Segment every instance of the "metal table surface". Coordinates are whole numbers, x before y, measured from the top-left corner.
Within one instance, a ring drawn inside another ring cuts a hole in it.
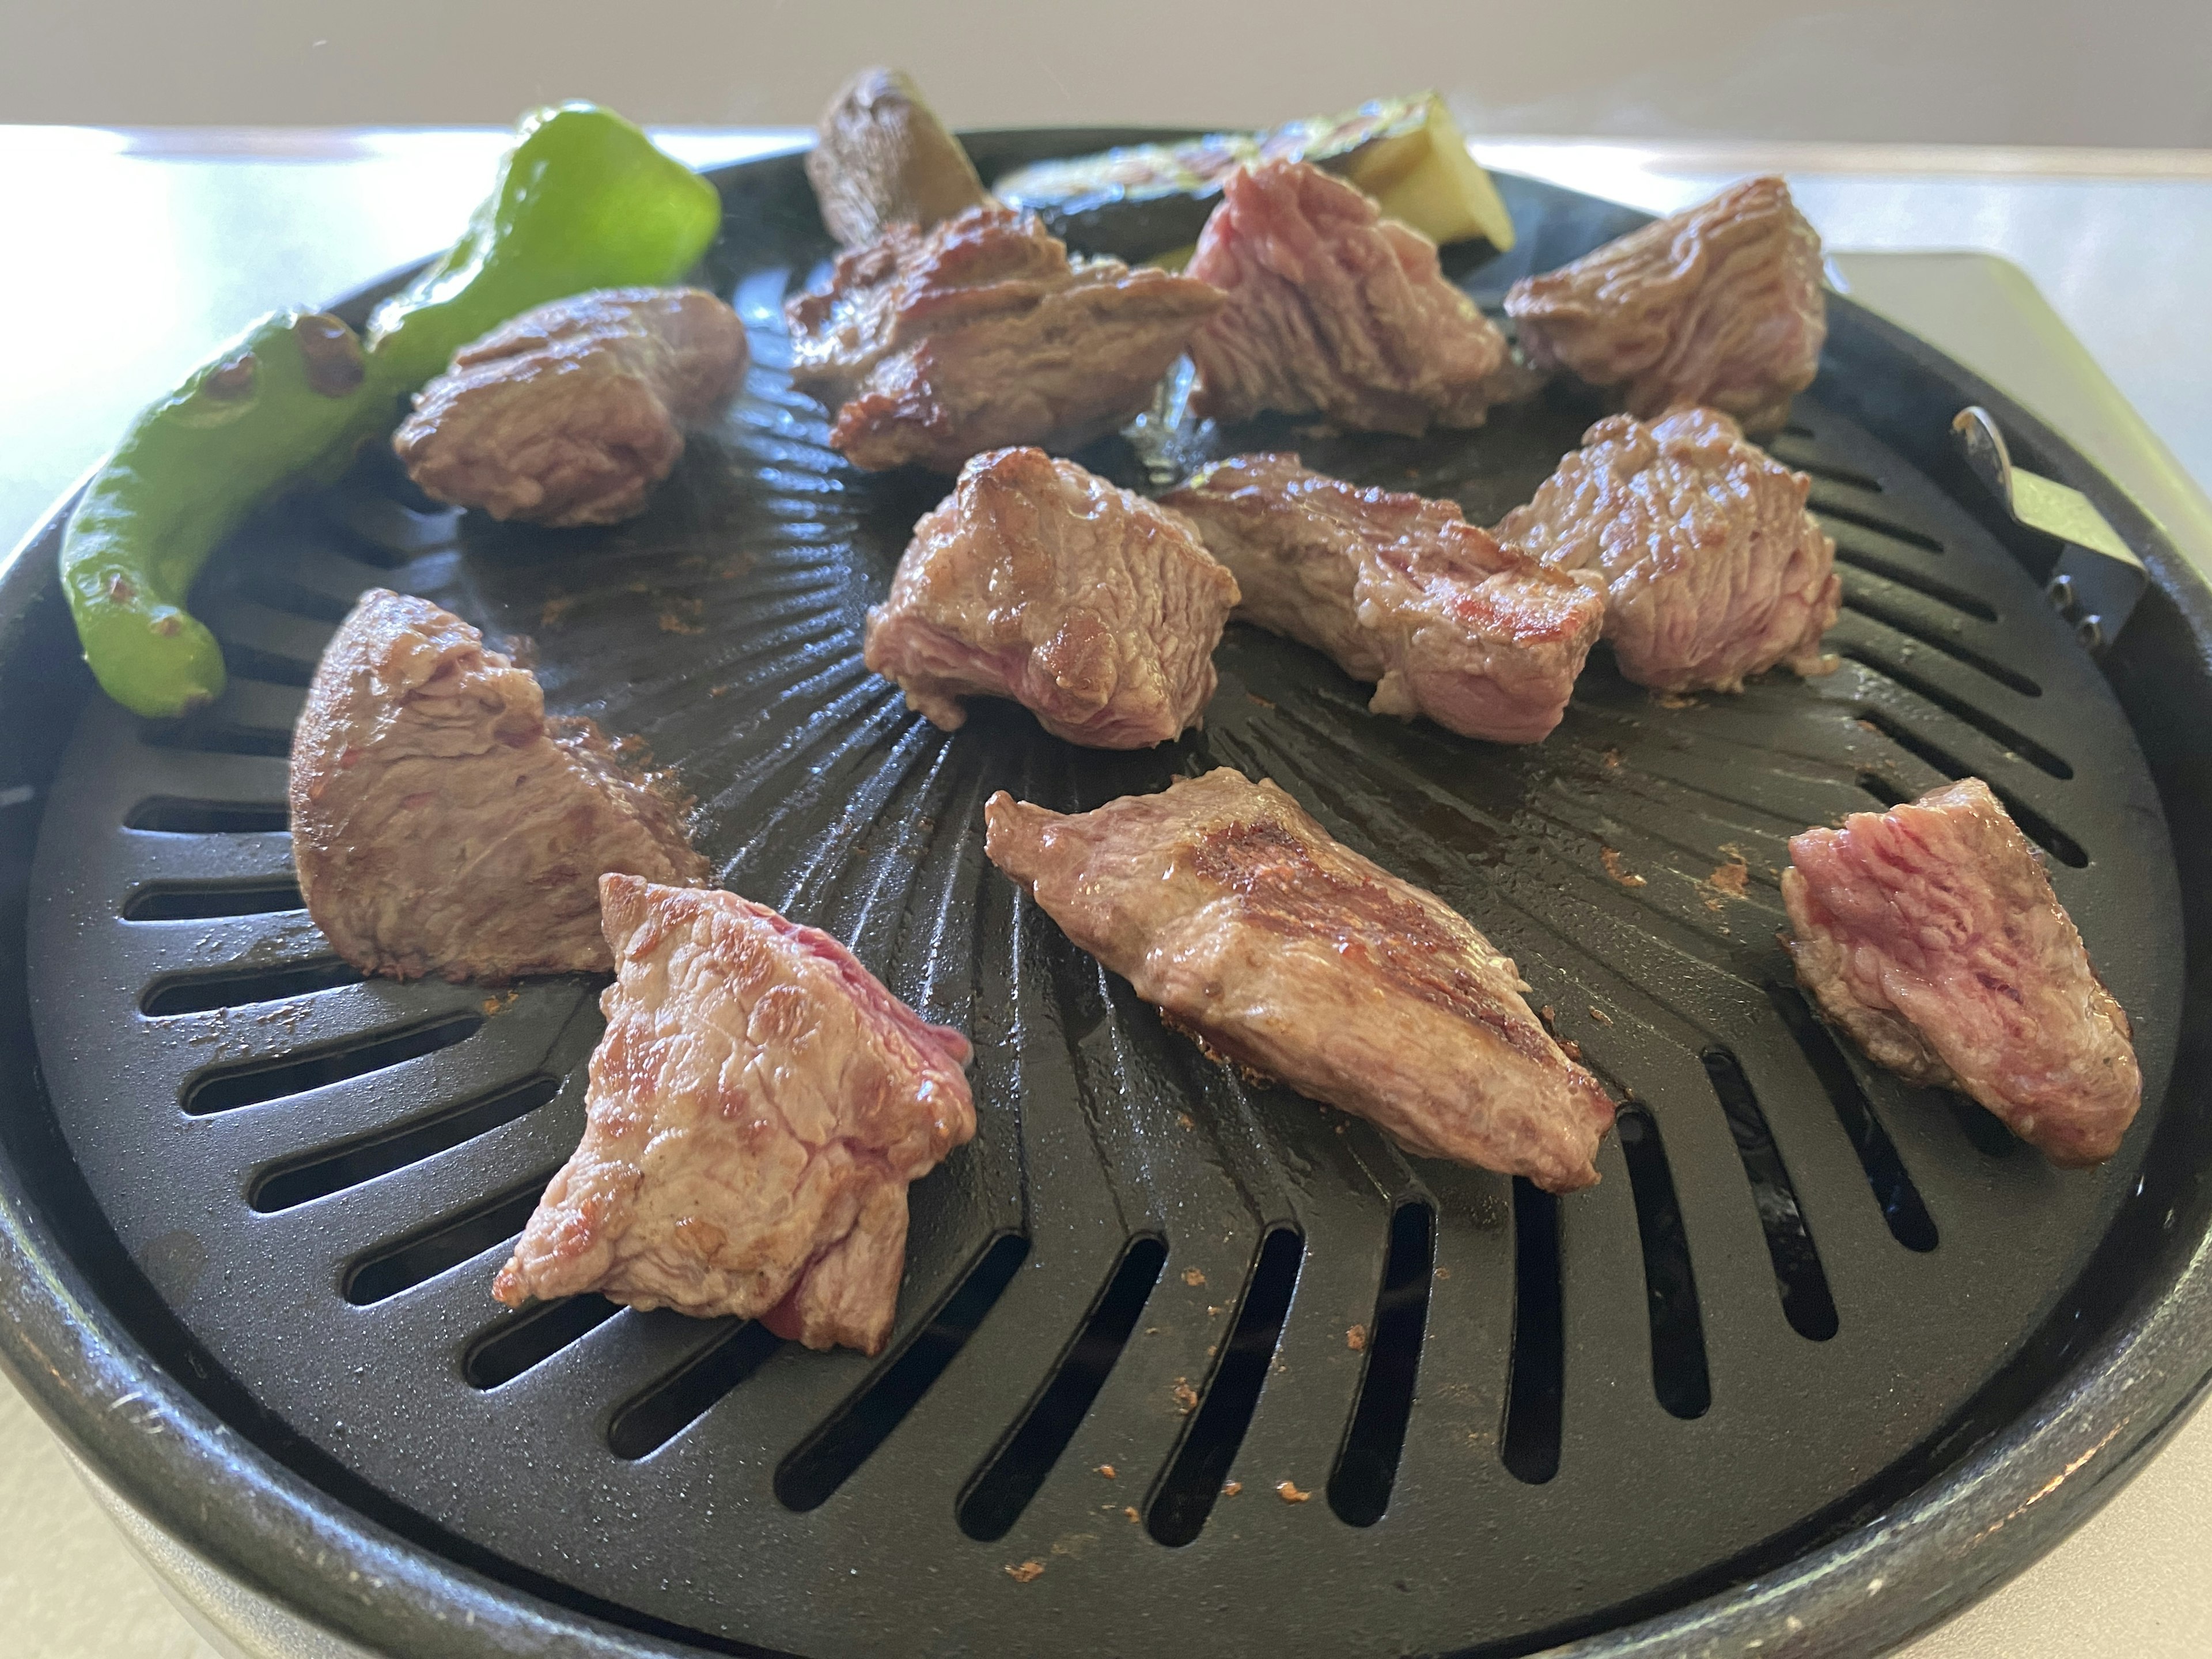
[[[2202,303],[2203,272],[2212,267],[2212,155],[1602,143],[1548,139],[1478,143],[1486,161],[1661,211],[1680,205],[1748,171],[1784,170],[1853,295],[1941,344],[2075,437],[2212,568],[2211,313]],[[0,312],[16,325],[0,383],[0,547],[11,546],[100,455],[131,414],[260,312],[334,294],[448,241],[483,191],[503,136],[486,131],[107,131],[0,126],[0,222],[14,228],[10,258],[0,262]],[[2008,1585],[1905,1650],[1910,1659],[2191,1658],[2212,1651],[2212,1419],[2201,1412],[2134,1482],[2073,1538]],[[64,1453],[11,1389],[0,1389],[0,1659],[13,1656],[207,1659],[215,1653],[332,1651],[279,1633],[249,1609],[182,1613],[76,1475]],[[663,139],[694,165],[734,160],[792,142],[783,132],[684,132]]]

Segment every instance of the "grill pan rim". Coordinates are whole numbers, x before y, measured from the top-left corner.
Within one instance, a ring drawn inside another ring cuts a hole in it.
[[[336,1492],[344,1480],[312,1477],[244,1434],[161,1364],[100,1289],[104,1276],[128,1292],[130,1268],[71,1176],[31,1067],[0,1086],[15,1097],[0,1121],[0,1365],[71,1449],[137,1511],[234,1580],[372,1650],[460,1659],[561,1649],[582,1654],[679,1656],[703,1650],[694,1638],[665,1641],[627,1612],[597,1619],[563,1586],[544,1593],[501,1563],[495,1578],[386,1525]],[[2174,1431],[2212,1376],[2212,1249],[2207,1196],[2165,1247],[2102,1334],[1990,1439],[1899,1494],[1884,1513],[1761,1573],[1708,1595],[1601,1630],[1553,1650],[1582,1659],[1741,1648],[1756,1638],[1768,1651],[1808,1655],[1876,1652],[1940,1621],[2029,1564],[2096,1510]],[[2195,673],[2212,703],[2212,592],[2149,515],[2040,420],[1930,347],[1845,300],[1831,298],[1831,343],[1895,357],[1994,413],[2023,460],[2088,492],[2153,569],[2154,602],[2171,604]],[[90,678],[52,636],[63,616],[54,560],[74,489],[0,566],[0,674],[14,678],[40,647],[81,697]],[[1104,144],[1182,136],[1188,129],[1038,129],[963,135],[984,162],[1077,153]],[[10,933],[0,978],[0,1037],[24,1024],[10,1000],[25,970],[19,910],[29,857],[5,848]],[[355,321],[422,267],[418,263],[355,291],[332,309]],[[793,165],[796,151],[781,151],[707,172],[726,191],[758,168]],[[34,1197],[29,1171],[41,1168],[61,1180]]]

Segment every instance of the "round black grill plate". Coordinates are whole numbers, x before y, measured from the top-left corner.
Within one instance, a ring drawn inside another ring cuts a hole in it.
[[[1541,747],[1504,750],[1365,714],[1365,692],[1310,652],[1234,626],[1202,733],[1140,756],[1073,750],[1001,704],[946,737],[860,664],[860,622],[944,479],[857,474],[826,449],[823,411],[787,386],[779,307],[828,252],[790,157],[726,175],[732,217],[715,276],[751,327],[757,361],[744,396],[639,520],[610,532],[538,533],[432,507],[377,466],[241,535],[203,605],[240,672],[222,706],[167,728],[88,703],[56,776],[38,839],[27,957],[40,1062],[65,1146],[118,1242],[210,1365],[259,1401],[281,1435],[380,1494],[400,1524],[665,1633],[799,1653],[1516,1650],[1682,1595],[1734,1563],[1811,1536],[1942,1432],[2045,1322],[2139,1182],[2181,1030],[2181,903],[2160,799],[2116,696],[2012,554],[1819,385],[1774,451],[1809,472],[1847,583],[1835,676],[1662,703],[1594,661],[1563,727]],[[701,801],[697,836],[726,884],[844,938],[902,998],[975,1039],[979,1138],[918,1187],[899,1331],[880,1362],[776,1345],[750,1328],[579,1304],[504,1314],[488,1285],[539,1187],[577,1138],[596,987],[562,980],[505,991],[358,981],[296,908],[283,811],[287,736],[319,647],[364,586],[413,590],[532,651],[550,706],[641,738]],[[1560,1034],[1634,1104],[1591,1192],[1556,1202],[1497,1176],[1403,1158],[1362,1123],[1208,1066],[982,860],[980,803],[996,788],[1073,811],[1221,763],[1276,779],[1349,844],[1444,896],[1515,956]],[[1776,883],[1789,834],[1971,774],[1988,779],[2048,854],[2055,884],[2136,1027],[2151,1106],[2112,1164],[2061,1175],[1959,1101],[1906,1088],[1829,1039],[1790,988]],[[1279,446],[1357,481],[1455,496],[1482,523],[1530,494],[1591,414],[1560,397],[1501,412],[1488,430],[1415,441],[1261,425],[1195,441],[1212,453]],[[1614,234],[1629,215],[1516,183],[1522,250],[1464,275],[1480,297]],[[1118,438],[1081,458],[1127,483],[1148,483],[1143,457]]]

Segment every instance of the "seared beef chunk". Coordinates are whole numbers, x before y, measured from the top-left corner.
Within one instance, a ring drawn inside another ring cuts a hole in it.
[[[1782,878],[1798,976],[1825,1012],[1875,1060],[1915,1083],[1965,1091],[2063,1167],[2093,1164],[2112,1156],[2138,1109],[2142,1084],[2128,1018],[2094,972],[2080,937],[2031,847],[1984,781],[1971,777],[1882,813],[1852,814],[1839,830],[1814,827],[1790,841],[1792,866]]]
[[[1507,363],[1507,345],[1497,327],[1441,274],[1435,245],[1405,225],[1382,219],[1375,203],[1355,187],[1305,162],[1273,161],[1242,167],[1227,179],[1188,269],[1188,275],[1229,293],[1229,304],[1190,343],[1198,374],[1193,410],[1231,422],[1267,410],[1319,413],[1344,427],[1419,434],[1430,426],[1475,427],[1502,394],[1492,380]]]
[[[500,981],[526,974],[606,969],[612,965],[599,926],[599,877],[614,870],[675,884],[704,879],[707,863],[687,842],[678,804],[622,762],[591,720],[547,719],[538,682],[484,645],[477,630],[428,601],[379,589],[366,593],[325,650],[294,735],[289,786],[292,840],[301,888],[311,915],[341,957],[368,974]]]
[[[971,207],[992,203],[965,151],[928,107],[914,82],[902,71],[880,67],[864,69],[843,87],[823,111],[805,167],[826,226],[842,246],[856,246],[872,240],[895,222],[927,228]]]
[[[1814,380],[1826,327],[1820,239],[1796,208],[1783,179],[1769,177],[1741,182],[1711,200],[1643,228],[1557,270],[1519,280],[1504,301],[1528,358],[1540,369],[1566,368],[1593,386],[1619,389],[1627,412],[1647,419],[1687,405],[1705,404],[1735,416],[1753,431],[1771,431],[1785,422],[1791,398]]]
[[[1802,676],[1828,672],[1837,661],[1821,653],[1820,637],[1838,617],[1841,584],[1832,570],[1834,544],[1805,508],[1810,481],[1745,441],[1731,419],[1708,409],[1682,410],[1648,426],[1625,415],[1595,424],[1528,504],[1513,510],[1497,527],[1498,537],[1606,593],[1604,631],[1627,678],[1666,691],[1741,690],[1746,677],[1784,663]]]
[[[916,462],[949,473],[977,453],[1018,443],[1070,449],[1114,429],[1151,402],[1157,384],[1199,325],[1224,304],[1223,295],[1200,281],[1106,258],[1074,262],[1033,212],[976,207],[926,232],[895,224],[876,242],[839,258],[830,285],[788,304],[795,381],[841,405],[830,441],[856,465],[872,471]]]
[[[1281,789],[1224,768],[1156,795],[1122,798],[1089,813],[1065,817],[999,793],[987,805],[987,851],[1068,933],[1213,1054],[1276,1078],[1310,1097],[1370,1119],[1411,1151],[1529,1177],[1547,1190],[1567,1191],[1597,1181],[1592,1156],[1613,1120],[1613,1106],[1590,1073],[1566,1056],[1530,1012],[1515,964],[1443,902],[1336,843]]]
[[[973,1136],[976,1121],[963,1070],[971,1050],[960,1032],[920,1020],[832,938],[727,891],[673,888],[610,874],[599,889],[605,939],[618,976],[600,999],[607,1029],[590,1062],[586,1127],[579,1148],[551,1181],[494,1287],[507,1305],[593,1291],[642,1310],[667,1306],[698,1317],[757,1317],[776,1334],[817,1349],[842,1344],[871,1354],[881,1351],[893,1325],[908,1225],[907,1187]]]
[[[641,512],[653,487],[667,476],[684,451],[684,428],[703,417],[736,387],[749,359],[744,330],[731,307],[716,296],[692,289],[599,290],[537,307],[457,352],[451,368],[416,394],[414,412],[394,434],[393,448],[418,486],[441,501],[488,509],[494,517],[560,526],[614,523]]]
[[[1601,626],[1601,599],[1466,522],[1455,503],[1356,486],[1303,469],[1295,455],[1255,453],[1218,464],[1163,500],[1195,521],[1208,549],[1234,573],[1243,596],[1237,615],[1323,651],[1355,678],[1379,683],[1370,708],[1379,714],[1426,716],[1455,732],[1500,742],[1537,742],[1557,725]]]
[[[1145,748],[1173,738],[1194,723],[1217,685],[1211,657],[1237,594],[1237,580],[1211,556],[1186,519],[1036,448],[1013,448],[974,457],[963,471],[956,491],[918,522],[886,601],[868,613],[866,662],[906,690],[908,704],[947,731],[964,722],[963,696],[1007,696],[1026,705],[1054,735],[1096,748]]]

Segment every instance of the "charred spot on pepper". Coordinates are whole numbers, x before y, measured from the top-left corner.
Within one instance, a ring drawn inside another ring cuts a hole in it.
[[[241,400],[252,395],[257,385],[258,365],[255,354],[250,349],[241,351],[217,365],[208,375],[202,386],[205,395],[218,401],[229,402]]]
[[[366,375],[366,362],[360,340],[350,327],[335,316],[320,312],[302,313],[294,319],[293,332],[298,343],[310,389],[322,396],[337,398],[348,395],[361,385]]]

